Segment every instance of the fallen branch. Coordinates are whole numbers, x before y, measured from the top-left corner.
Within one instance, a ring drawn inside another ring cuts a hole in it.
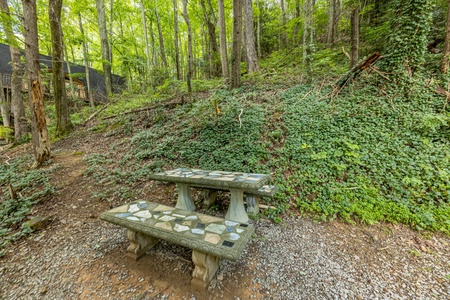
[[[161,107],[168,107],[172,106],[179,105],[183,104],[183,101],[174,101],[176,102],[162,103],[148,107],[130,110],[122,113],[110,116],[104,117],[103,116],[102,120],[106,120],[118,117],[143,111],[146,111]]]
[[[337,80],[335,89],[333,91],[332,95],[337,95],[340,91],[349,81],[355,78],[363,71],[369,68],[374,64],[382,57],[380,52],[376,52],[364,60],[348,72],[339,79]]]
[[[97,115],[102,111],[108,107],[111,103],[109,103],[107,104],[100,109],[98,110],[94,113],[81,124],[84,126],[90,121]]]

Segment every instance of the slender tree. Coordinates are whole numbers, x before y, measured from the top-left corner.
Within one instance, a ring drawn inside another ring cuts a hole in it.
[[[17,40],[13,32],[12,21],[7,0],[0,0],[0,10],[5,11],[6,18],[2,18],[3,21],[2,26],[6,34],[7,40],[10,45],[11,63],[12,72],[11,79],[11,106],[14,118],[14,132],[15,142],[17,143],[25,136],[28,131],[28,128],[22,96],[22,84],[23,70],[20,53],[18,48]]]
[[[227,50],[226,29],[225,17],[224,8],[224,0],[218,0],[218,4],[219,24],[219,35],[220,35],[219,39],[221,58],[222,70],[222,74],[224,78],[229,78],[228,63]]]
[[[253,21],[253,17],[252,0],[244,0],[244,14],[246,45],[246,50],[248,66],[248,72],[250,73],[255,72],[259,70],[258,59],[255,44],[254,30]]]
[[[358,62],[359,39],[359,8],[357,7],[352,10],[351,23],[351,44],[350,69],[356,66]]]
[[[100,35],[102,54],[102,62],[104,74],[106,93],[107,101],[112,93],[112,75],[109,48],[108,33],[106,27],[106,22],[105,9],[103,0],[96,0],[96,7],[98,19],[98,23]]]
[[[10,110],[11,108],[9,103],[7,100],[7,96],[4,89],[3,84],[3,76],[4,75],[0,74],[0,109],[2,117],[3,125],[4,126],[9,127],[10,125]]]
[[[53,54],[52,57],[53,87],[56,112],[56,135],[61,135],[69,131],[72,127],[69,111],[65,84],[64,59],[64,51],[62,35],[61,18],[62,0],[49,0],[49,15]]]
[[[179,37],[178,16],[178,7],[177,0],[173,0],[174,23],[174,38],[175,56],[176,72],[177,76],[177,80],[181,80],[181,70],[180,63],[179,42]]]
[[[231,64],[231,69],[230,88],[236,88],[240,87],[241,83],[241,71],[240,67],[241,57],[242,35],[243,35],[242,30],[242,0],[233,0],[233,39],[232,43]]]
[[[144,34],[145,47],[147,72],[148,76],[150,74],[151,66],[151,58],[149,45],[148,36],[146,16],[144,2],[145,1],[141,0],[140,3],[141,9],[142,19]]]
[[[93,95],[90,80],[89,58],[89,57],[87,41],[87,38],[84,31],[83,22],[81,14],[81,12],[78,13],[79,23],[79,27],[82,37],[83,58],[85,69],[87,87],[87,91],[89,100],[91,107],[95,107],[95,100]]]
[[[210,74],[212,77],[216,77],[220,76],[220,67],[221,69],[219,54],[219,48],[217,43],[216,30],[216,24],[217,22],[210,0],[208,0],[208,5],[206,5],[205,0],[200,0],[200,3],[203,9],[204,16],[206,25],[208,30],[209,42],[210,50],[208,53],[209,62],[211,70]]]
[[[26,61],[28,92],[29,96],[32,121],[32,136],[33,148],[35,156],[35,162],[33,166],[36,167],[47,161],[50,157],[50,146],[44,109],[44,102],[40,76],[39,55],[37,23],[36,6],[36,0],[22,0],[23,10],[23,18],[25,49],[25,57]]]
[[[188,32],[188,63],[187,80],[188,92],[190,96],[192,92],[192,84],[191,82],[193,70],[192,69],[193,65],[192,48],[192,33],[190,21],[188,14],[187,7],[187,0],[182,0],[183,6],[183,16],[187,26]]]
[[[164,41],[164,36],[163,36],[161,23],[157,7],[155,6],[154,10],[157,23],[158,33],[160,48],[161,57],[165,71],[169,70],[168,69],[168,64],[165,52]]]

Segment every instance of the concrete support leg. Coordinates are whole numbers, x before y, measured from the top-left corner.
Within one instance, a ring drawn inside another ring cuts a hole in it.
[[[212,207],[215,203],[217,198],[217,191],[213,190],[208,190],[206,189],[201,191],[201,195],[203,198],[204,199],[203,204],[204,208],[208,208]]]
[[[247,213],[246,213],[243,201],[243,190],[237,189],[232,189],[230,190],[231,194],[230,204],[225,218],[229,220],[237,221],[243,223],[247,223],[249,218],[248,217]]]
[[[258,196],[250,195],[246,197],[247,207],[247,213],[257,215],[259,212],[259,198]]]
[[[206,289],[209,283],[214,276],[220,264],[220,258],[216,257],[212,255],[197,251],[198,250],[193,250],[192,254],[192,258],[195,268],[192,274],[193,279],[191,280],[191,284],[195,287],[201,289]]]
[[[190,211],[194,211],[195,209],[195,205],[191,197],[190,184],[179,183],[177,184],[179,191],[178,200],[176,206],[176,208],[178,208]]]
[[[134,258],[132,259],[137,260],[140,258],[150,249],[156,245],[159,241],[159,239],[152,237],[127,229],[127,237],[131,243],[127,249],[127,257]]]

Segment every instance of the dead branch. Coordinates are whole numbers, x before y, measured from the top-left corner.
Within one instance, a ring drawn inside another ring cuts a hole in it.
[[[12,200],[16,200],[17,199],[17,195],[11,183],[9,183],[8,188],[10,195],[10,196]]]
[[[107,104],[100,109],[98,110],[94,113],[81,124],[84,126],[90,121],[97,115],[102,111],[108,107],[112,102],[111,102]]]

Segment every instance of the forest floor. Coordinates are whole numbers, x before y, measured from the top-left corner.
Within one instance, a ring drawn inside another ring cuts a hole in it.
[[[277,224],[263,218],[255,220],[256,234],[239,260],[235,262],[223,261],[207,292],[199,292],[191,289],[190,284],[192,269],[191,250],[164,242],[160,243],[143,258],[136,262],[125,257],[127,243],[123,229],[100,220],[100,213],[120,204],[118,200],[100,201],[92,197],[96,187],[84,173],[86,167],[85,156],[94,153],[107,153],[115,138],[101,133],[92,133],[80,128],[69,137],[52,145],[53,163],[59,165],[52,174],[52,183],[58,188],[53,197],[33,207],[32,216],[52,216],[52,222],[29,237],[9,245],[4,257],[0,259],[0,299],[450,299],[450,237],[439,234],[418,232],[399,224],[353,225],[337,221],[323,223],[291,211],[283,216],[283,221]],[[175,205],[174,185],[152,182],[135,187],[142,199],[169,205]],[[10,159],[29,151],[29,144],[2,152],[0,159]],[[221,216],[224,211],[209,212]]]

